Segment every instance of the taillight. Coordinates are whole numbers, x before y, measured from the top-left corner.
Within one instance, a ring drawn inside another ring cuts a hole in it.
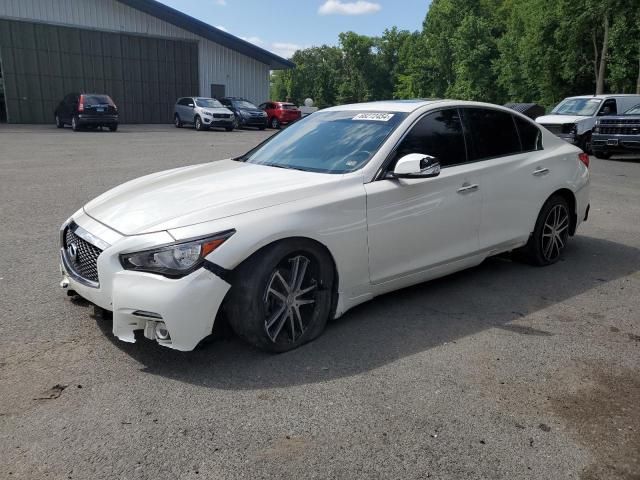
[[[583,152],[578,155],[579,160],[588,168],[590,162],[589,155],[586,153]]]
[[[84,110],[84,95],[80,95],[79,103],[78,106],[78,110],[79,112],[83,112]]]

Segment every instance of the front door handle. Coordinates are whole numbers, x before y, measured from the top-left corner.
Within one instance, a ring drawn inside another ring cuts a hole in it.
[[[535,176],[541,176],[545,175],[549,173],[549,169],[547,168],[537,168],[532,174]]]
[[[457,189],[457,193],[464,194],[469,193],[475,191],[479,188],[477,184],[471,184],[465,183],[461,188]]]

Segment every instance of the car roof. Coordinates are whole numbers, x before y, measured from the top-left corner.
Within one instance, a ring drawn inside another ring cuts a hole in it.
[[[600,95],[581,95],[577,96],[567,97],[567,99],[590,99],[588,98],[602,99],[620,97],[635,97],[640,98],[640,95],[636,94],[602,94]]]
[[[423,107],[435,105],[446,107],[473,107],[492,108],[512,112],[511,110],[499,105],[481,102],[447,99],[410,99],[408,100],[395,100],[361,103],[344,105],[328,108],[322,111],[370,111],[393,112],[411,113]]]

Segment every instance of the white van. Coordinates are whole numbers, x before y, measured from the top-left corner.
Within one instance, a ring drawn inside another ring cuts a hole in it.
[[[585,95],[566,98],[555,107],[550,114],[536,118],[536,122],[540,124],[559,137],[581,148],[587,153],[591,153],[591,134],[597,118],[601,116],[619,114],[640,103],[640,95],[624,94],[609,94],[607,95]]]

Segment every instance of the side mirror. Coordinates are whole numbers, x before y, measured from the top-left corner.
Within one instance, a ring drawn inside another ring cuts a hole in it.
[[[190,103],[187,105],[192,108],[194,108],[194,104]]]
[[[413,153],[401,157],[397,162],[393,172],[393,177],[398,178],[429,178],[438,176],[440,173],[440,163],[438,158],[429,155]]]

